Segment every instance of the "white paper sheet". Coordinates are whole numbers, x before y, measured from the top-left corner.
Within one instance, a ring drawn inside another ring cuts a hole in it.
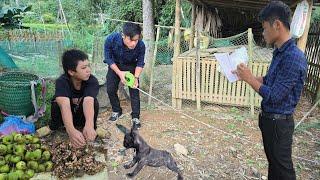
[[[230,54],[228,53],[215,53],[214,55],[219,63],[222,73],[226,76],[230,83],[231,82],[232,83],[238,80],[238,79],[237,75],[233,74],[232,71],[236,70],[238,65],[241,63],[243,63],[247,64],[248,60],[248,58],[247,51],[245,47],[241,47],[241,48],[234,50],[236,51]]]

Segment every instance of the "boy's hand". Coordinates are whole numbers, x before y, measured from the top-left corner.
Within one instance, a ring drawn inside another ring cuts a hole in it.
[[[76,129],[72,129],[74,130],[67,131],[67,132],[69,136],[70,141],[73,147],[77,148],[81,148],[82,147],[86,144],[85,139],[82,133]]]
[[[87,142],[88,141],[94,141],[97,135],[97,134],[94,128],[92,127],[85,126],[83,129],[83,134]]]

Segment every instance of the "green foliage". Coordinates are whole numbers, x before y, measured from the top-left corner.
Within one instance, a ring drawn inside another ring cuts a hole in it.
[[[32,11],[27,13],[23,21],[25,26],[41,31],[56,30],[67,30],[69,27],[71,33],[66,33],[73,42],[73,46],[83,50],[90,54],[92,50],[93,36],[106,36],[106,35],[116,31],[121,31],[123,23],[107,20],[103,24],[97,13],[103,13],[107,17],[117,19],[140,22],[143,22],[142,0],[111,0],[107,1],[103,0],[61,0],[63,9],[68,25],[64,24],[62,19],[56,17],[60,17],[59,4],[57,0],[19,0],[20,5],[32,5]],[[154,12],[155,24],[167,25],[170,26],[174,25],[175,9],[175,0],[155,0],[154,3]],[[183,13],[181,26],[188,26],[190,22],[191,4],[186,0],[182,0],[182,11]],[[167,40],[165,39],[163,44],[159,45],[160,50],[162,48],[168,50],[168,53],[158,54],[161,64],[171,64],[172,49],[167,46]],[[161,37],[168,35],[168,29],[162,29]]]
[[[320,130],[320,123],[319,121],[315,121],[313,122],[309,122],[300,124],[295,131],[296,133],[300,133],[305,131],[309,131],[313,129]]]
[[[67,27],[67,26],[63,24],[50,24],[34,23],[24,23],[23,25],[32,29],[41,31],[46,30],[58,30],[65,29],[66,31]]]
[[[25,13],[31,10],[31,6],[26,6],[24,7],[8,7],[0,8],[0,26],[5,27],[3,28],[8,28],[12,29],[17,28],[23,28],[21,20],[23,19]]]
[[[312,22],[320,22],[320,7],[315,7],[315,9],[312,14]]]
[[[24,26],[26,23],[37,23],[41,22],[41,20],[36,13],[32,12],[27,12],[25,15],[24,20],[23,18],[22,22]]]
[[[111,18],[125,20],[129,21],[142,22],[142,0],[122,0],[118,1],[114,0],[111,0],[107,11],[105,12],[107,16]],[[106,24],[105,22],[104,27],[103,31],[105,35],[115,31],[121,31],[122,25],[122,23],[114,22],[113,22],[106,20]]]
[[[42,15],[44,23],[48,23],[51,24],[55,23],[55,17],[50,13],[45,13],[44,15],[43,13],[43,17]]]
[[[142,22],[142,0],[116,0],[118,1],[112,0],[114,1],[111,1],[108,12],[106,12],[108,16],[111,16],[116,18],[125,20],[132,21]]]
[[[175,15],[175,0],[169,0],[164,2],[166,2],[166,3],[162,5],[155,6],[155,11],[160,13],[154,13],[156,14],[155,18],[158,23],[158,24],[170,26],[174,25]],[[188,27],[190,26],[191,14],[192,5],[186,1],[181,1],[182,13],[181,26],[184,27]]]

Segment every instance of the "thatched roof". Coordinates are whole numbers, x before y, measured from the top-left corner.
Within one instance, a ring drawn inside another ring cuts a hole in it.
[[[254,10],[258,11],[260,10],[270,2],[270,0],[189,0],[190,2],[194,1],[196,5],[204,5],[208,7],[209,8],[232,8],[239,9]],[[294,8],[298,2],[302,1],[300,0],[283,0],[283,2],[284,2],[290,6],[292,8]]]

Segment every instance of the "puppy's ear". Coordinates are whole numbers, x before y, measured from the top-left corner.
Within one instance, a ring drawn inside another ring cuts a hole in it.
[[[127,128],[122,125],[118,124],[116,124],[117,128],[122,132],[125,134],[131,133],[130,132]]]

